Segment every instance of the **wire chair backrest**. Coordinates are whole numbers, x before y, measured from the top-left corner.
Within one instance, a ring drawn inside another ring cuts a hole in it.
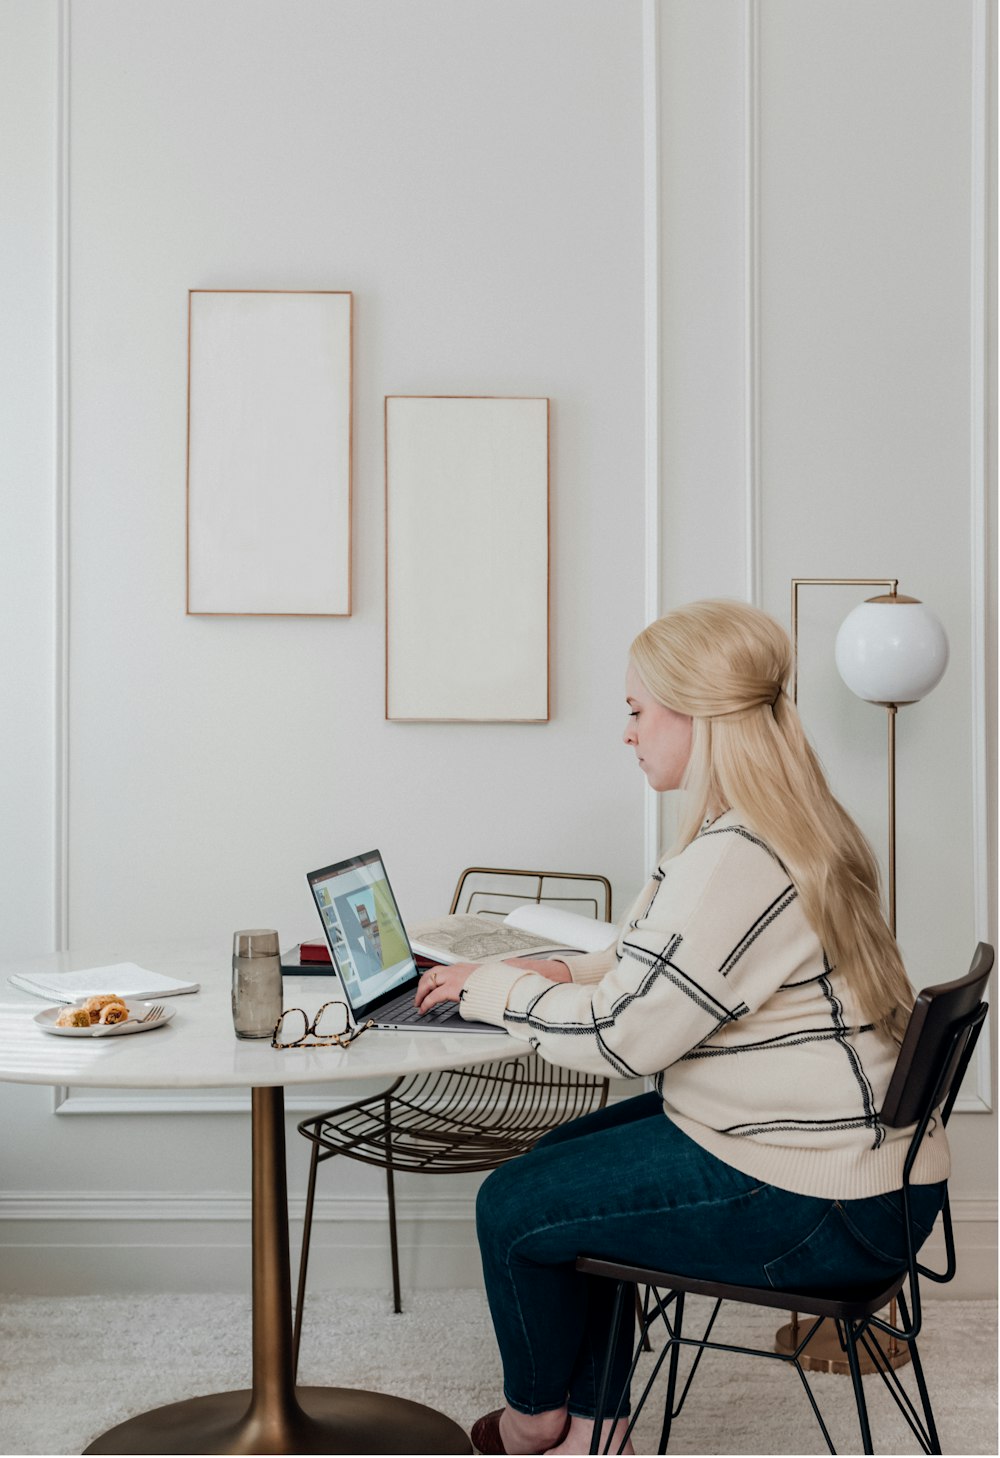
[[[994,961],[993,948],[982,942],[977,947],[969,974],[956,981],[922,989],[916,998],[881,1112],[881,1123],[897,1128],[920,1122],[933,1109],[941,1106],[943,1122],[948,1119],[985,1012],[982,999]]]
[[[476,897],[485,897],[522,904],[527,901],[573,903],[592,908],[593,918],[610,921],[612,917],[612,888],[608,879],[600,874],[473,866],[465,869],[460,875],[449,910],[452,915],[457,911],[471,912]],[[590,892],[584,896],[574,896],[564,890],[555,894],[546,894],[546,883],[573,883]],[[492,884],[472,890],[463,907],[461,903],[468,879],[477,877],[489,878]],[[528,890],[519,888],[516,892],[496,884],[499,880],[528,883]],[[480,910],[479,914],[497,915],[502,913]],[[598,899],[603,900],[603,912]]]

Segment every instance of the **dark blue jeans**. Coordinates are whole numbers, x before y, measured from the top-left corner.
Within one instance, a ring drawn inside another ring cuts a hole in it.
[[[568,1405],[571,1413],[593,1417],[610,1320],[614,1283],[576,1273],[574,1262],[583,1254],[743,1284],[798,1289],[882,1279],[901,1268],[905,1249],[899,1193],[840,1202],[790,1193],[739,1172],[701,1148],[665,1116],[660,1098],[651,1092],[578,1119],[544,1136],[532,1151],[496,1169],[482,1185],[477,1203],[477,1226],[488,1298],[504,1369],[504,1397],[513,1408],[530,1414]],[[928,1234],[943,1201],[944,1184],[911,1188],[911,1208],[923,1239]],[[622,1390],[631,1360],[632,1324],[625,1322],[614,1361],[612,1393]]]

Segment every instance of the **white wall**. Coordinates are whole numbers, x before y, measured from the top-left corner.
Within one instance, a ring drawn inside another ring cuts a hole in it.
[[[660,96],[660,431],[663,605],[715,594],[749,598],[789,623],[792,577],[893,577],[940,615],[950,638],[952,662],[939,690],[898,717],[898,929],[909,971],[922,986],[964,971],[978,938],[996,943],[995,800],[995,339],[984,331],[995,314],[995,236],[987,236],[995,199],[992,9],[974,0],[759,0],[704,7],[694,0],[664,0],[657,7]],[[886,857],[886,717],[847,692],[833,669],[833,636],[850,607],[880,589],[804,589],[800,598],[800,709],[838,792]],[[951,1128],[963,1290],[995,1289],[997,1133],[987,1037]]]
[[[56,640],[59,606],[57,599],[58,352],[57,289],[60,243],[57,207],[59,44],[57,5],[26,0],[0,0],[0,31],[15,43],[0,45],[0,133],[7,142],[0,150],[0,195],[3,199],[3,225],[0,229],[0,317],[4,321],[0,351],[0,479],[3,507],[0,583],[0,662],[3,668],[0,725],[3,831],[0,842],[4,942],[15,952],[34,946],[47,951],[55,947],[56,773]]]
[[[13,785],[23,740],[41,769],[22,821],[67,811],[67,850],[11,839],[5,943],[13,952],[54,944],[61,912],[69,942],[84,948],[183,938],[215,941],[223,969],[235,926],[276,925],[288,943],[318,930],[303,873],[340,856],[379,845],[407,919],[445,911],[459,870],[470,862],[600,870],[612,878],[620,905],[643,879],[643,783],[621,741],[626,646],[643,622],[642,9],[635,3],[426,0],[213,0],[75,0],[11,10],[19,45],[1,48],[13,74],[38,57],[22,119],[37,169],[23,184],[38,211],[62,200],[67,238],[68,422],[62,437],[45,418],[25,425],[26,440],[67,451],[68,713],[54,717],[51,691],[61,660],[40,625],[23,651],[20,702],[33,704],[41,725],[14,731],[4,760]],[[210,619],[184,617],[187,290],[192,287],[338,288],[355,292],[354,615],[348,620]],[[409,725],[384,722],[383,395],[446,393],[548,395],[552,402],[552,721],[545,725]],[[93,1116],[53,1117],[51,1092],[5,1088],[7,1235],[20,1249],[4,1278],[31,1286],[54,1280],[51,1243],[132,1242],[138,1229],[203,1248],[189,1270],[240,1285],[245,1261],[231,1207],[246,1197],[246,1132],[241,1115],[119,1116],[123,1156],[111,1171],[92,1160]],[[14,238],[43,368],[51,370],[54,221],[49,217]],[[41,558],[54,556],[52,464],[37,469],[35,514],[20,533]],[[379,1177],[348,1165],[340,1187],[346,1201],[377,1198],[359,1217],[382,1212]],[[68,105],[66,170],[55,168],[52,119],[61,94]],[[68,795],[51,776],[54,723],[68,745]],[[106,1210],[109,1185],[138,1225],[79,1221]],[[465,1224],[472,1181],[439,1192]],[[45,373],[30,388],[37,416],[55,409]],[[54,614],[52,567],[37,596],[46,623]],[[63,86],[56,61],[59,19],[69,58]],[[49,921],[32,911],[32,898],[56,903]],[[69,1224],[38,1226],[38,1212],[69,1216]],[[235,1250],[231,1270],[214,1247],[218,1238]],[[145,1257],[124,1255],[132,1281]],[[384,1267],[383,1227],[372,1242]],[[471,1254],[458,1274],[475,1280]]]
[[[20,142],[11,184],[20,215],[2,282],[25,321],[23,344],[0,343],[13,423],[1,446],[17,492],[1,577],[18,610],[0,623],[18,689],[3,720],[5,943],[12,950],[54,946],[64,928],[77,946],[174,936],[216,940],[224,964],[230,930],[250,920],[298,938],[313,927],[301,873],[329,857],[379,843],[408,917],[442,907],[460,866],[484,859],[606,869],[621,905],[644,871],[643,796],[619,741],[622,657],[652,591],[665,607],[707,593],[754,598],[786,620],[791,575],[896,575],[945,619],[954,656],[942,689],[900,719],[900,934],[919,982],[951,974],[995,923],[982,804],[995,802],[995,719],[983,731],[984,628],[996,574],[982,584],[986,421],[984,307],[990,8],[980,0],[646,0],[479,0],[295,0],[3,1],[16,44],[0,48],[0,96]],[[223,287],[344,287],[355,290],[355,616],[327,622],[186,619],[183,614],[186,289]],[[382,397],[385,392],[547,393],[553,400],[553,721],[545,726],[387,725],[383,720]],[[111,1176],[91,1158],[96,1116],[53,1115],[50,1093],[4,1087],[3,1286],[70,1289],[86,1247],[86,1281],[101,1284],[121,1264],[129,1283],[245,1285],[247,1134],[241,1114],[114,1115],[127,1155]],[[852,597],[813,598],[803,625],[803,710],[841,792],[878,840],[884,836],[882,716],[841,692],[828,667],[831,636]],[[402,1181],[406,1281],[477,1281],[468,1182]],[[963,1112],[953,1122],[963,1294],[996,1279],[995,1115]],[[325,1198],[320,1246],[349,1250],[356,1280],[387,1282],[380,1178],[348,1166]],[[643,583],[643,427],[659,445],[645,480],[663,522],[656,581]],[[659,258],[646,292],[659,306],[658,346],[644,359],[643,249]],[[57,115],[67,100],[68,155],[59,170]],[[54,301],[63,232],[69,263],[59,314]],[[61,583],[68,585],[68,640],[59,639]],[[658,191],[643,209],[644,150]],[[70,335],[60,394],[59,317]],[[292,1150],[291,1189],[302,1189],[303,1156]],[[643,105],[644,60],[660,112]],[[68,712],[59,714],[62,666],[69,674]]]

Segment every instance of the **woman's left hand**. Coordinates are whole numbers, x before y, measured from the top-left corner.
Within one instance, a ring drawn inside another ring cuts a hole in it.
[[[423,973],[417,985],[415,1000],[418,1010],[422,1015],[443,1002],[458,1002],[463,988],[469,977],[479,964],[473,963],[459,963],[432,967]]]

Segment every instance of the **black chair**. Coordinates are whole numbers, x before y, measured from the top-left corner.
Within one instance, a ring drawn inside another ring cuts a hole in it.
[[[609,1415],[608,1390],[613,1352],[629,1285],[653,1288],[639,1329],[645,1335],[654,1321],[662,1321],[667,1338],[629,1422],[629,1434],[663,1364],[667,1362],[667,1390],[659,1453],[666,1453],[672,1423],[680,1413],[704,1350],[735,1352],[789,1362],[795,1367],[830,1452],[836,1451],[799,1359],[816,1329],[825,1317],[835,1321],[848,1361],[865,1454],[874,1452],[860,1368],[859,1347],[866,1353],[925,1453],[942,1452],[916,1342],[922,1324],[919,1276],[935,1282],[950,1282],[957,1267],[948,1195],[941,1210],[946,1256],[946,1269],[938,1273],[917,1261],[909,1204],[909,1179],[921,1141],[935,1112],[946,1124],[988,1008],[982,999],[995,958],[992,947],[980,943],[967,977],[923,990],[916,999],[881,1112],[881,1122],[896,1129],[915,1124],[904,1166],[902,1197],[906,1217],[907,1263],[891,1281],[863,1287],[836,1286],[824,1291],[793,1292],[734,1285],[651,1268],[619,1264],[583,1256],[576,1261],[577,1270],[617,1282],[611,1330],[597,1411]],[[803,1337],[790,1353],[712,1342],[709,1338],[723,1300],[786,1310],[790,1305],[815,1320],[803,1324]],[[923,1413],[922,1420],[874,1333],[880,1332],[908,1344]],[[693,1338],[682,1334],[686,1292],[716,1298],[702,1336]],[[680,1348],[698,1349],[678,1400],[677,1394]],[[897,1327],[876,1315],[897,1298],[901,1322]],[[601,1425],[596,1423],[592,1452],[599,1452]],[[640,1353],[637,1346],[628,1381],[634,1376]],[[621,1398],[611,1420],[618,1420]]]
[[[301,1121],[297,1129],[312,1144],[293,1328],[293,1371],[298,1368],[318,1165],[338,1154],[383,1169],[386,1174],[394,1312],[401,1312],[401,1300],[394,1178],[399,1173],[449,1174],[487,1171],[528,1150],[550,1129],[605,1106],[609,1090],[609,1079],[555,1067],[533,1054],[526,1058],[398,1077],[389,1087],[347,1105]],[[449,910],[455,914],[465,893],[464,911],[499,916],[492,902],[546,901],[590,906],[595,917],[600,917],[599,895],[603,901],[603,920],[611,920],[611,886],[606,877],[595,874],[471,867],[461,873]],[[546,885],[554,885],[558,894],[546,894]],[[487,889],[476,882],[489,877]]]

